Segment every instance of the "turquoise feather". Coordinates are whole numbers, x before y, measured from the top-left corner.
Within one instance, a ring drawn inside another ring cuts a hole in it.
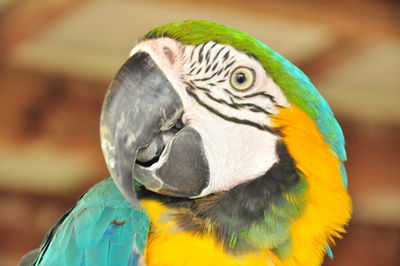
[[[107,178],[93,187],[81,198],[73,209],[63,217],[48,235],[42,244],[40,253],[34,265],[51,265],[64,266],[71,265],[92,266],[125,265],[136,265],[139,257],[143,254],[149,229],[150,222],[146,213],[142,210],[137,210],[132,207],[120,193],[111,178]]]
[[[329,246],[328,244],[325,248],[326,254],[330,259],[333,259],[333,255],[334,256],[332,251],[330,247]]]

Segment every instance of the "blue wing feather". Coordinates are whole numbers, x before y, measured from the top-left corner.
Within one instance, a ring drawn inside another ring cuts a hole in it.
[[[60,220],[46,236],[34,265],[55,265],[59,266],[74,265],[88,266],[95,265],[135,265],[131,259],[143,255],[150,223],[148,216],[143,210],[137,210],[132,207],[120,193],[111,178],[107,178],[90,189],[78,202],[75,207],[66,214]]]

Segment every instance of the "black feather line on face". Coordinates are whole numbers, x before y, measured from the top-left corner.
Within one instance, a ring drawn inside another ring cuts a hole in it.
[[[227,64],[224,68],[224,71],[231,67],[236,61],[237,60],[233,60]]]
[[[255,179],[237,186],[226,192],[217,193],[201,198],[196,199],[174,198],[160,195],[143,189],[139,197],[146,198],[155,199],[172,208],[176,209],[176,214],[174,218],[182,230],[196,234],[209,234],[207,226],[207,222],[211,222],[213,229],[212,234],[217,242],[223,244],[227,251],[236,253],[255,249],[254,247],[246,246],[246,243],[239,243],[235,247],[230,246],[230,240],[233,234],[238,234],[245,231],[253,224],[261,222],[265,219],[264,214],[271,206],[278,204],[284,200],[283,193],[289,192],[299,184],[301,172],[296,167],[294,161],[283,142],[278,142],[276,149],[279,159],[265,174]]]
[[[225,74],[224,75],[225,80],[226,79],[230,73],[230,69],[226,70],[224,67]]]
[[[192,49],[191,52],[190,58],[189,62],[192,62],[194,53],[195,51],[195,49]],[[191,67],[195,65],[193,64],[197,64],[197,62],[195,61],[193,62]]]
[[[210,89],[204,87],[196,86],[193,82],[193,81],[188,82],[190,83],[186,82],[185,83],[186,85],[189,90],[193,90],[197,89],[205,92],[210,93]]]
[[[199,48],[198,57],[198,63],[200,64],[202,62],[203,58],[203,53],[205,46],[207,43],[203,43],[201,46],[200,50]]]
[[[231,96],[239,100],[243,100],[243,97],[233,94],[232,92],[227,89],[222,89]]]
[[[218,103],[220,103],[231,107],[237,110],[239,109],[239,106],[237,106],[234,104],[226,102],[224,99],[218,99],[214,97],[209,93],[204,94],[210,99]]]
[[[217,75],[216,71],[215,73],[208,77],[202,78],[193,79],[193,81],[206,81],[211,79]]]
[[[216,62],[212,67],[211,71],[215,71],[216,67],[217,69],[218,63],[219,62]]]
[[[222,73],[223,69],[224,68],[220,68],[220,69],[217,73],[218,76]]]
[[[221,52],[225,49],[225,46],[224,46],[220,48],[220,51],[219,49],[215,56],[213,60],[211,61],[216,61],[216,60],[219,56]]]
[[[267,131],[273,134],[278,135],[279,135],[277,131],[275,129],[271,128],[266,125],[261,125],[249,120],[243,119],[239,119],[235,117],[233,117],[227,116],[221,113],[217,110],[210,106],[209,106],[201,100],[193,90],[187,89],[188,94],[193,98],[201,105],[210,111],[224,119],[233,122],[248,125],[257,128],[261,130]]]
[[[190,70],[188,74],[190,74],[188,75],[192,74],[195,69],[196,69],[195,66],[197,63],[198,62],[193,62],[190,67]]]
[[[242,100],[259,96],[262,96],[267,98],[273,103],[277,106],[279,107],[283,107],[276,104],[276,102],[275,97],[265,92],[261,92],[245,95],[241,96],[233,94],[232,92],[227,89],[223,89],[224,91],[234,98],[240,100]]]
[[[210,51],[212,50],[208,49],[206,53],[206,57],[205,55],[206,61],[206,65],[210,64],[209,63],[210,57]]]
[[[262,96],[267,98],[272,102],[275,104],[276,104],[276,102],[275,97],[265,92],[257,92],[259,93],[255,93],[242,96],[245,98],[250,98],[258,96]]]
[[[232,103],[229,103],[223,99],[218,99],[214,97],[209,93],[206,93],[205,95],[212,100],[216,102],[224,104],[231,107],[235,109],[241,109],[246,107],[250,107],[246,109],[256,113],[257,113],[261,112],[266,114],[267,115],[271,115],[271,113],[265,110],[261,107],[257,105],[250,103],[237,103],[232,100],[234,99],[231,99]]]
[[[196,75],[197,75],[201,72],[202,68],[199,68],[197,72],[196,71]]]
[[[211,66],[212,65],[209,65],[206,67],[205,72],[206,73],[210,70]],[[206,63],[208,64],[208,62]]]
[[[230,50],[228,50],[223,57],[223,61],[227,61],[230,55]]]

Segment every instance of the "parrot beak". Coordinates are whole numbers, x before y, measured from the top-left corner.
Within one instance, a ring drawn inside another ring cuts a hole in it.
[[[143,52],[139,52],[128,59],[117,73],[110,85],[103,104],[100,125],[101,143],[106,162],[112,177],[117,186],[125,197],[134,207],[138,207],[138,202],[133,188],[132,171],[138,150],[150,144],[154,138],[160,131],[162,127],[173,122],[178,119],[183,110],[183,106],[178,95],[174,90],[165,76],[148,54]]]
[[[192,128],[182,125],[178,126],[183,112],[183,104],[178,94],[161,70],[147,52],[137,52],[128,59],[116,74],[109,87],[103,104],[100,125],[101,145],[109,171],[115,183],[123,195],[134,207],[139,208],[138,201],[133,184],[134,179],[150,190],[163,194],[182,197],[198,196],[204,187],[208,185],[209,170],[200,135]]]

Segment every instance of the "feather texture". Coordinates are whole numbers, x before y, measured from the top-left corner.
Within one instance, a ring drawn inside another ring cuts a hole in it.
[[[331,110],[328,104],[308,78],[302,71],[282,56],[263,43],[248,35],[235,29],[225,26],[206,21],[191,20],[165,25],[154,29],[147,34],[143,39],[149,39],[161,37],[169,37],[189,45],[198,45],[210,41],[233,46],[237,50],[256,57],[267,73],[282,90],[289,101],[307,114],[311,119],[315,121],[325,140],[331,147],[332,152],[342,161],[347,160],[344,144],[344,137],[342,131]],[[344,186],[347,187],[347,178],[344,166],[342,166],[342,181]]]
[[[68,265],[96,266],[119,265],[137,265],[138,258],[144,254],[145,245],[149,229],[150,222],[148,217],[144,211],[134,209],[124,198],[116,187],[111,178],[107,178],[90,189],[67,214],[63,216],[60,220],[48,234],[43,242],[38,256],[35,261],[34,265],[55,265],[59,266]]]

